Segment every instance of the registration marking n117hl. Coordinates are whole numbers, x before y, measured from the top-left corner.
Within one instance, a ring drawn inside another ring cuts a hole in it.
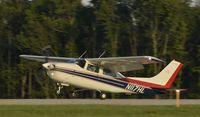
[[[145,88],[141,86],[132,84],[128,84],[125,89],[138,93],[144,93],[144,90]]]

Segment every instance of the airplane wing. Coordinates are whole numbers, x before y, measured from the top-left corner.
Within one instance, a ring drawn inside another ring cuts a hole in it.
[[[51,62],[69,62],[67,63],[71,62],[75,62],[77,59],[78,58],[73,58],[59,57],[44,56],[27,55],[20,55],[20,57],[28,60],[32,60],[40,62],[48,62],[46,61]]]
[[[26,55],[20,55],[20,57],[25,59],[32,60],[40,62],[64,62],[73,63],[80,60],[86,60],[93,64],[104,67],[116,72],[123,72],[137,70],[144,69],[143,65],[145,64],[149,64],[160,63],[164,62],[163,60],[150,56],[139,56],[121,57],[117,57],[99,58],[74,58],[58,57],[44,56]]]
[[[113,71],[119,72],[123,72],[137,70],[144,69],[143,65],[145,64],[149,64],[160,63],[164,62],[163,60],[150,56],[133,56],[129,57],[117,57],[101,58],[86,58],[86,60],[93,64],[101,66],[109,69]]]

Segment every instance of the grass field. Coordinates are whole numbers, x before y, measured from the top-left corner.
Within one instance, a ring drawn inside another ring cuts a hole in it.
[[[14,105],[15,106],[9,105],[11,106],[0,106],[0,117],[200,117],[200,105],[188,105],[182,106],[179,108],[177,108],[173,106],[121,106],[101,105],[51,105],[40,105],[42,106],[36,105],[31,105],[33,106],[27,105],[23,105],[25,106],[19,105],[20,106]]]

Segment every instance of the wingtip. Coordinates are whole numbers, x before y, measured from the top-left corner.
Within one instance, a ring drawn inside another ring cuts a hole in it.
[[[28,55],[19,55],[20,58],[23,58],[27,56]]]
[[[151,57],[150,55],[151,60],[155,60],[156,61],[159,63],[164,63],[165,64],[167,62],[163,60],[155,57]]]
[[[20,58],[24,57],[24,55],[19,55]]]

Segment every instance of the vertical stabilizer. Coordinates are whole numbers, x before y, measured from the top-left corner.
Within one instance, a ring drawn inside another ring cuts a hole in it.
[[[170,62],[160,73],[153,77],[149,78],[128,78],[132,80],[132,82],[146,86],[154,88],[170,88],[174,80],[181,68],[182,68],[183,64],[182,64],[179,62],[174,60]]]

